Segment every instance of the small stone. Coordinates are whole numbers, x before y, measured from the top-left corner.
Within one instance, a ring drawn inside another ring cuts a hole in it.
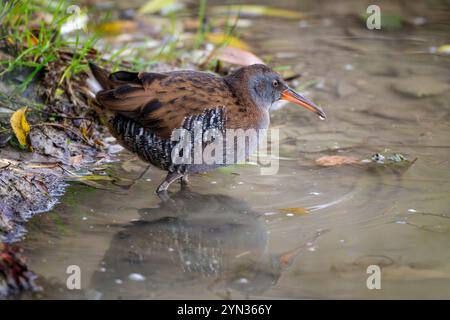
[[[417,76],[404,79],[400,79],[392,84],[392,88],[397,92],[410,97],[420,98],[429,96],[433,96],[442,94],[450,90],[450,85],[442,81],[436,80],[435,78],[426,76]]]
[[[352,64],[346,64],[345,63],[344,68],[346,71],[350,71],[354,70],[354,68]]]
[[[146,277],[141,274],[137,273],[132,273],[129,275],[129,279],[133,281],[145,281]]]

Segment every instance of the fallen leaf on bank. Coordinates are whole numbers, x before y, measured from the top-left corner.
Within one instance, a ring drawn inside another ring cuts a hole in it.
[[[225,62],[242,66],[246,66],[254,64],[264,64],[264,62],[258,57],[249,51],[244,50],[236,47],[228,46],[219,51],[217,58],[220,60]]]
[[[25,167],[32,169],[36,169],[41,168],[39,169],[46,168],[55,168],[59,166],[59,164],[57,163],[33,163],[29,164]]]
[[[236,14],[254,16],[265,16],[282,18],[293,19],[301,19],[306,17],[303,13],[296,11],[283,9],[261,5],[226,5],[224,6],[217,6],[213,8],[213,12],[223,14]]]
[[[80,183],[94,188],[99,189],[109,190],[110,189],[106,186],[97,182],[98,181],[111,181],[114,179],[109,176],[92,174],[93,175],[75,176],[71,176],[66,179],[66,180]]]
[[[229,46],[242,49],[245,50],[249,50],[249,45],[243,41],[233,36],[221,33],[209,33],[205,35],[205,39],[209,42],[217,45],[221,45],[226,44]]]
[[[320,165],[321,166],[336,166],[348,164],[354,164],[359,162],[359,159],[355,157],[341,156],[325,156],[315,160],[316,164]]]
[[[73,176],[68,178],[68,180],[75,181],[110,181],[114,180],[109,176],[105,175],[97,175],[93,174],[91,175]]]
[[[291,208],[280,208],[279,210],[284,212],[291,213],[297,215],[304,215],[309,214],[309,212],[307,208],[299,207],[293,207]]]
[[[166,8],[175,4],[175,0],[150,0],[144,5],[139,9],[138,13],[141,14],[149,14],[156,13]]]
[[[27,121],[25,114],[27,110],[27,106],[19,109],[13,113],[10,119],[10,123],[13,131],[19,142],[21,146],[25,147],[28,145],[27,138],[30,131],[30,127]]]
[[[80,129],[81,134],[83,137],[84,138],[87,140],[89,139],[88,132],[87,128],[84,126],[83,125]]]
[[[76,166],[80,164],[83,158],[83,157],[80,153],[80,155],[73,156],[69,158],[69,161],[72,166]]]
[[[96,30],[101,33],[104,33],[108,35],[116,35],[126,33],[130,33],[136,30],[138,25],[139,24],[135,21],[129,20],[116,20],[118,21],[114,21],[105,23],[99,25]]]

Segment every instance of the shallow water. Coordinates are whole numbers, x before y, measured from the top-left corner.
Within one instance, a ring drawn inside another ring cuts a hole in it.
[[[450,93],[448,89],[433,96],[419,98],[408,96],[393,89],[392,84],[421,77],[420,87],[430,80],[448,85],[450,58],[429,53],[429,48],[448,43],[449,26],[433,21],[422,27],[410,26],[387,32],[367,31],[349,17],[348,10],[364,11],[364,7],[350,2],[338,5],[330,0],[319,9],[312,4],[284,2],[284,6],[317,15],[306,23],[286,19],[254,18],[251,27],[242,31],[242,37],[253,45],[258,55],[273,55],[273,65],[287,65],[303,75],[299,83],[316,82],[305,90],[311,99],[323,106],[328,118],[324,122],[303,110],[287,105],[272,112],[272,125],[280,130],[280,169],[277,175],[263,176],[257,167],[241,167],[228,172],[221,171],[191,177],[192,191],[177,192],[178,186],[173,187],[170,201],[161,201],[153,192],[163,177],[163,173],[152,167],[128,189],[112,185],[110,190],[96,190],[74,184],[52,212],[35,217],[30,223],[28,235],[21,243],[30,268],[39,275],[39,283],[44,289],[39,298],[180,298],[450,298],[450,172],[449,167],[450,145]],[[380,168],[376,170],[361,166],[319,167],[313,160],[326,155],[356,156],[363,159],[386,150],[391,153],[400,153],[418,160],[407,169]],[[124,153],[121,162],[114,165],[113,174],[124,179],[135,179],[147,168],[145,164]],[[66,290],[66,270],[69,265],[78,265],[81,269],[82,290]],[[366,285],[368,265],[381,266],[381,290],[369,290]],[[440,6],[428,7],[422,14],[432,17],[441,14]],[[300,208],[293,215],[281,208]]]

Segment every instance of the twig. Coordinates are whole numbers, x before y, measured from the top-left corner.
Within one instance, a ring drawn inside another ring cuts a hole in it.
[[[8,162],[8,164],[2,167],[0,167],[0,171],[1,170],[8,168],[11,164],[11,162]]]
[[[49,126],[57,127],[62,129],[71,131],[72,133],[76,135],[81,139],[87,144],[92,147],[95,147],[95,145],[90,142],[80,133],[73,129],[68,126],[56,123],[52,123],[46,122],[44,123],[43,123],[32,125],[32,127]]]

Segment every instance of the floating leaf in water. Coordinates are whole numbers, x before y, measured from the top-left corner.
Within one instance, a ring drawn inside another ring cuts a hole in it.
[[[249,51],[234,47],[228,46],[221,50],[217,56],[218,59],[225,62],[242,66],[246,66],[254,64],[264,64],[264,62],[258,57]]]
[[[223,6],[217,6],[213,8],[213,12],[221,14],[236,14],[254,16],[266,16],[282,18],[295,19],[301,19],[305,17],[303,13],[296,11],[283,9],[261,5],[227,5]]]
[[[28,123],[25,115],[27,108],[28,107],[23,107],[14,112],[10,119],[10,123],[14,133],[17,138],[17,139],[21,146],[25,147],[28,145],[27,138],[30,131],[30,127]]]
[[[359,162],[359,159],[355,157],[343,156],[326,156],[319,158],[315,161],[317,165],[324,166],[336,166],[348,164],[354,164]]]
[[[227,34],[219,33],[209,33],[204,37],[207,41],[217,45],[221,45],[226,44],[229,46],[242,49],[245,50],[249,50],[249,45],[243,41],[233,36]]]
[[[150,0],[143,6],[139,9],[138,13],[141,14],[149,14],[156,13],[166,8],[175,4],[175,0]]]
[[[279,210],[284,212],[291,213],[295,215],[304,215],[309,214],[309,212],[307,208],[299,207],[293,207],[291,208],[280,208]]]

